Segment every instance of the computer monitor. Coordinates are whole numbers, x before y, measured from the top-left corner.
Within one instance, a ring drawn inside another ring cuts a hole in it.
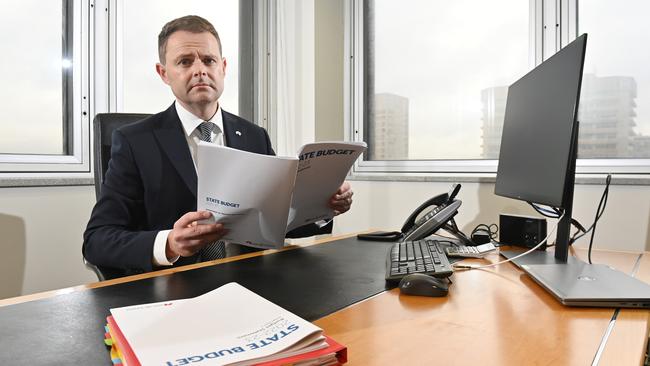
[[[579,124],[577,119],[587,35],[583,34],[509,87],[508,92],[495,190],[495,194],[533,203],[548,205],[562,210],[563,214],[558,224],[554,256],[540,250],[523,256],[519,252],[501,251],[502,256],[510,259],[563,304],[574,306],[617,307],[650,307],[650,286],[605,264],[588,264],[568,255],[578,141]]]
[[[515,82],[509,87],[505,112],[495,191],[499,195],[538,204],[548,205],[562,210],[564,215],[558,224],[555,246],[555,257],[557,262],[567,262],[568,254],[578,140],[578,123],[577,119],[587,35],[583,34],[565,47]]]

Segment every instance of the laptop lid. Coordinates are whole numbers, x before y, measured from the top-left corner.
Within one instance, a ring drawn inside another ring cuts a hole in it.
[[[521,266],[534,280],[554,295],[562,304],[572,306],[643,308],[650,308],[650,285],[606,265],[600,264],[590,264],[577,261],[569,264],[527,264]]]

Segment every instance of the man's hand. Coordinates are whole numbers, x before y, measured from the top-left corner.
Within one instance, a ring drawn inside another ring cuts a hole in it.
[[[329,205],[334,211],[334,216],[344,213],[349,210],[352,204],[352,200],[353,192],[349,183],[348,182],[344,182],[335,194],[330,198]]]
[[[199,211],[197,212],[191,212],[187,213],[177,220],[167,238],[166,253],[168,259],[179,256],[188,257],[194,255],[203,247],[220,239],[227,233],[227,229],[224,228],[223,224],[199,224],[197,221],[210,218],[211,214],[207,211]]]

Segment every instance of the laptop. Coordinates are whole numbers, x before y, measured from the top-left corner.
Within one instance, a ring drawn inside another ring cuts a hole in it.
[[[564,263],[558,264],[522,264],[520,267],[531,276],[534,280],[557,298],[563,304],[569,306],[598,307],[643,308],[650,308],[650,285],[604,264],[590,264],[576,260],[568,264]]]

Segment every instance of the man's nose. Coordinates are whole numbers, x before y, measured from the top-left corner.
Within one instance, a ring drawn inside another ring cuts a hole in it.
[[[196,76],[202,76],[207,74],[207,70],[205,65],[203,64],[205,63],[198,61],[200,62],[194,62],[193,69],[193,75]]]

